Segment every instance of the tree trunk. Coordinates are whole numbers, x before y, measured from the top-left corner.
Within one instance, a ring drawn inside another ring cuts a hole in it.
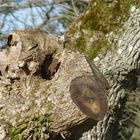
[[[67,139],[75,140],[79,139],[84,140],[84,139],[91,140],[107,140],[118,139],[118,128],[123,112],[124,107],[127,100],[127,96],[138,89],[139,65],[139,20],[140,14],[138,10],[133,7],[131,10],[130,15],[124,25],[120,27],[119,32],[109,27],[100,25],[98,26],[104,29],[98,31],[91,27],[86,28],[90,22],[86,23],[87,17],[91,22],[93,14],[91,16],[93,6],[95,3],[91,1],[89,7],[85,13],[78,19],[76,23],[72,24],[66,32],[71,36],[71,41],[66,44],[66,48],[72,47],[80,48],[80,51],[84,51],[91,58],[90,53],[95,44],[95,50],[91,53],[94,54],[94,62],[103,73],[109,82],[110,88],[107,93],[108,103],[108,111],[103,120],[98,119],[101,118],[95,112],[87,111],[88,107],[83,111],[80,106],[76,105],[77,101],[73,100],[70,89],[72,80],[78,77],[85,76],[95,77],[91,79],[94,85],[99,85],[96,95],[100,105],[105,106],[100,108],[104,115],[106,111],[106,100],[104,94],[106,90],[107,84],[106,80],[96,67],[88,62],[84,55],[74,51],[70,51],[69,49],[64,49],[59,57],[60,65],[56,73],[50,77],[43,77],[45,65],[41,63],[40,67],[42,68],[38,74],[31,74],[24,70],[20,71],[17,68],[18,57],[20,56],[20,47],[18,46],[19,50],[15,57],[14,51],[11,52],[10,57],[6,57],[6,52],[1,53],[2,60],[0,61],[1,65],[0,106],[0,131],[1,129],[0,138],[3,139]],[[21,77],[7,77],[7,73],[11,76],[8,72],[15,74],[16,69],[18,74],[19,72]],[[109,51],[108,46],[113,46]],[[118,6],[118,2],[115,6],[114,7]],[[86,80],[81,83],[82,85]],[[82,46],[88,46],[85,48]],[[11,66],[14,71],[11,70]],[[104,46],[106,47],[99,47]]]
[[[115,34],[109,33],[111,34],[107,36],[112,39],[113,39],[111,45],[114,46],[111,50],[106,53],[107,54],[102,56],[94,58],[94,62],[98,67],[104,74],[109,82],[110,88],[109,92],[108,93],[108,98],[109,108],[108,113],[104,119],[103,121],[98,122],[96,126],[95,126],[87,132],[84,133],[80,139],[83,140],[85,139],[90,140],[104,140],[121,139],[119,136],[119,126],[123,125],[121,123],[125,105],[126,104],[129,98],[129,96],[133,96],[135,92],[138,98],[139,94],[139,84],[140,64],[139,60],[140,54],[139,50],[140,44],[139,20],[140,14],[139,10],[135,8],[135,5],[131,10],[130,15],[128,19],[124,24],[122,28]],[[130,139],[130,136],[127,138],[125,139]],[[131,128],[127,128],[127,132],[129,129]],[[137,140],[138,138],[139,140],[139,134],[138,136]],[[134,104],[134,99],[133,102]]]
[[[47,38],[43,38],[45,33],[29,30],[25,30],[23,31],[13,31],[8,37],[7,46],[1,53],[1,59],[0,63],[1,71],[1,80],[0,78],[1,86],[1,113],[0,111],[1,120],[0,120],[2,132],[1,139],[6,137],[10,139],[56,139],[56,137],[62,137],[69,138],[71,135],[71,131],[73,131],[75,127],[84,123],[88,124],[90,127],[105,116],[107,109],[107,99],[105,94],[108,84],[104,76],[100,72],[97,68],[88,61],[85,56],[77,52],[73,52],[67,49],[61,50],[61,54],[59,51],[55,51],[55,54],[50,54],[51,50],[51,46],[58,45],[60,49],[62,46],[56,43],[53,39],[49,40],[48,36],[44,36]],[[33,39],[34,38],[30,38],[32,32],[36,32],[36,36],[39,34],[43,39],[42,40],[46,39],[47,40],[44,44],[49,48],[44,48],[46,49],[41,51],[40,44],[37,45],[38,49],[34,46],[30,46]],[[59,63],[54,62],[54,56],[57,56]],[[53,69],[55,73],[53,74],[48,70]],[[28,44],[28,48],[25,48],[24,44]],[[87,118],[87,116],[91,117],[93,120]],[[54,65],[59,64],[58,68]]]

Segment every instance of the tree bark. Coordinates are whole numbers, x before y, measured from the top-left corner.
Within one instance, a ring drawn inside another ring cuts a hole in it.
[[[108,113],[104,119],[103,121],[98,122],[96,126],[95,126],[87,132],[83,134],[83,136],[79,139],[84,140],[84,139],[91,140],[89,139],[96,140],[104,140],[121,139],[118,137],[119,131],[119,127],[121,124],[121,120],[124,112],[124,108],[127,101],[128,101],[128,97],[133,95],[133,93],[137,93],[138,95],[139,89],[139,77],[140,67],[139,58],[140,54],[139,52],[140,42],[139,21],[140,14],[139,10],[135,8],[135,5],[131,10],[130,15],[128,19],[124,24],[122,28],[115,35],[111,34],[111,38],[113,38],[112,45],[112,46],[116,46],[109,51],[108,51],[106,55],[104,56],[95,58],[94,62],[100,69],[104,74],[109,82],[110,88],[109,92],[108,93],[108,98],[109,108]]]
[[[82,20],[78,18],[78,22],[74,24],[77,29],[73,36],[71,38],[71,42],[67,43],[66,46],[76,45],[81,48],[86,39],[86,44],[90,47],[92,43],[100,38],[107,38],[112,46],[115,47],[107,51],[105,55],[99,54],[94,60],[94,62],[103,73],[109,82],[110,88],[107,94],[108,100],[108,111],[103,120],[96,122],[85,115],[71,99],[70,88],[71,81],[77,77],[85,75],[90,75],[99,79],[101,92],[105,90],[106,84],[105,80],[103,76],[100,77],[96,72],[96,68],[92,67],[83,55],[78,52],[74,52],[67,49],[64,49],[59,59],[61,63],[60,66],[52,79],[43,79],[40,74],[31,77],[25,71],[21,79],[10,79],[6,77],[7,71],[7,65],[11,64],[15,69],[15,60],[10,61],[5,54],[1,53],[1,57],[5,58],[1,63],[0,108],[0,127],[1,133],[0,135],[1,139],[68,139],[75,140],[79,139],[84,140],[84,139],[91,140],[110,140],[118,138],[118,128],[126,101],[127,101],[127,96],[133,92],[138,88],[139,64],[139,21],[140,13],[136,8],[135,10],[131,11],[129,19],[125,22],[123,27],[117,32],[108,32],[107,34],[90,29],[90,31],[96,33],[96,35],[90,34],[91,38],[85,37],[82,43],[77,41],[79,38],[82,39],[81,34],[87,35],[89,29],[81,31],[80,25],[82,24]],[[73,25],[68,29],[67,33],[72,34],[73,30]],[[32,81],[26,86],[26,78]],[[13,59],[17,59],[13,51],[12,53]],[[89,47],[84,50],[88,52]],[[85,15],[89,13],[88,9]],[[21,53],[17,53],[18,56]]]
[[[24,42],[24,40],[18,41],[13,40],[16,38],[21,38],[20,34],[18,37],[13,35],[14,39],[7,40],[15,45],[7,46],[1,53],[1,58],[5,58],[0,61],[1,71],[1,90],[0,92],[1,96],[0,100],[1,104],[1,113],[0,111],[1,120],[0,120],[2,131],[1,139],[4,139],[6,137],[10,139],[52,139],[58,137],[64,137],[68,139],[71,135],[71,131],[73,131],[75,127],[86,123],[91,127],[97,121],[102,119],[106,113],[107,109],[107,101],[105,93],[108,84],[105,78],[95,66],[90,64],[84,56],[78,52],[73,52],[66,49],[62,50],[61,55],[59,55],[59,59],[60,65],[55,75],[44,76],[53,61],[51,60],[53,56],[48,56],[42,55],[43,62],[39,60],[37,63],[36,58],[32,59],[31,60],[34,47],[31,52],[24,52],[23,45],[21,45],[29,42]],[[29,69],[33,63],[38,64],[40,68],[36,67],[32,67],[35,69]],[[94,118],[92,119],[88,119],[87,116]],[[26,57],[30,59],[20,59]],[[25,31],[26,36],[27,31]],[[38,56],[33,56],[38,58]],[[74,80],[74,83],[71,81]],[[82,92],[81,87],[83,90]]]

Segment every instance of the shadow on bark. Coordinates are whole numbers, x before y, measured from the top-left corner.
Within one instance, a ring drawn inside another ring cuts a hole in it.
[[[64,134],[59,134],[57,135],[53,133],[51,133],[50,138],[49,140],[65,140],[63,139],[70,140],[77,140],[81,138],[83,133],[88,131],[92,129],[93,127],[94,126],[98,123],[92,119],[89,118],[87,119],[82,123],[79,125],[79,124],[73,127],[70,128],[72,129],[68,129],[69,134],[66,136],[62,135]]]

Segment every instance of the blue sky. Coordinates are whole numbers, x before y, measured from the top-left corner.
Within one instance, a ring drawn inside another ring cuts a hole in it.
[[[41,24],[46,17],[45,13],[41,12],[42,9],[47,12],[47,10],[51,7],[47,6],[49,7],[44,7],[26,8],[18,10],[15,10],[15,11],[11,13],[9,12],[6,17],[4,14],[1,14],[0,17],[0,21],[5,20],[5,23],[1,31],[4,33],[7,33],[14,29],[32,28],[34,28],[36,26]],[[64,30],[63,26],[59,23],[58,24],[57,20],[53,20],[53,21],[48,23],[48,24],[57,25],[56,32],[64,32]],[[61,9],[62,8],[60,4],[59,6],[55,6],[53,12],[52,10],[51,16],[56,16],[56,17],[60,15]],[[13,4],[22,4],[27,2],[23,0],[12,0]],[[47,1],[49,0],[45,0]],[[18,20],[15,20],[16,19]],[[32,20],[33,19],[35,20]],[[35,22],[32,22],[33,21]]]

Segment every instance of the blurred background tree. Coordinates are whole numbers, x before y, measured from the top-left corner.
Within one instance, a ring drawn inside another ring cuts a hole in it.
[[[63,32],[67,25],[71,22],[85,9],[88,4],[88,0],[1,0],[0,3],[0,25],[1,33],[5,33],[10,31],[16,28],[16,29],[21,28],[36,28],[40,29],[47,30],[51,33],[59,34]]]
[[[1,46],[4,44],[2,40],[3,40],[3,34],[7,34],[9,32],[14,29],[34,28],[41,30],[44,30],[49,32],[50,33],[58,35],[62,34],[67,26],[82,12],[84,11],[88,4],[88,0],[0,0],[0,34]]]

